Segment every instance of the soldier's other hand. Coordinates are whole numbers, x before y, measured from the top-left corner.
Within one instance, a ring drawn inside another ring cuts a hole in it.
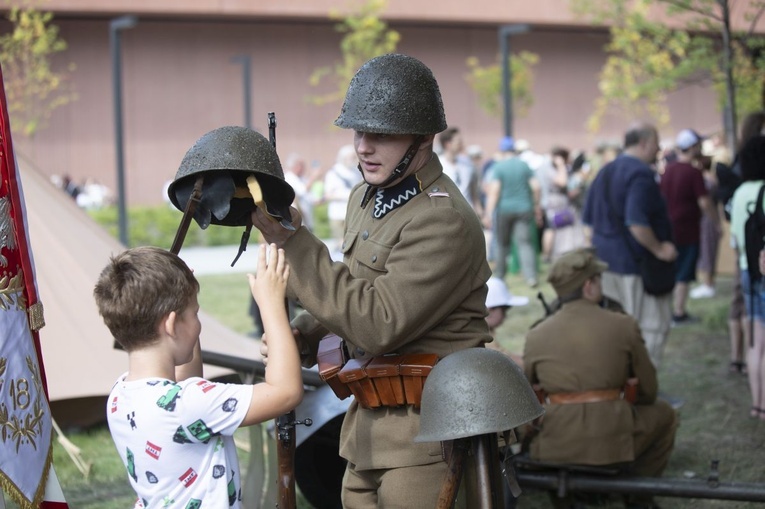
[[[265,333],[263,333],[260,339],[261,343],[259,349],[263,364],[267,367],[268,361],[268,350],[267,337]]]
[[[260,352],[262,359],[263,363],[267,366],[268,356],[268,346],[267,335],[264,333],[261,337]],[[299,347],[301,344],[302,336],[300,332],[297,328],[292,328],[292,334]]]
[[[265,241],[270,244],[276,244],[277,247],[283,247],[285,242],[302,226],[302,217],[299,211],[294,207],[290,207],[291,218],[291,222],[295,229],[294,231],[285,229],[279,222],[275,221],[258,207],[251,215],[253,226],[261,232]]]
[[[658,250],[654,255],[659,259],[668,262],[672,262],[677,258],[678,254],[677,250],[675,246],[672,242],[667,241],[663,241],[660,245]]]

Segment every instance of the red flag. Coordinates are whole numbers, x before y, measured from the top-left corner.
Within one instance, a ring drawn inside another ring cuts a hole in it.
[[[22,509],[34,509],[40,507],[48,509],[67,507],[51,462],[52,434],[52,423],[38,331],[44,324],[42,304],[38,299],[32,254],[29,247],[25,205],[13,148],[2,71],[0,70],[0,172],[0,482],[3,488]]]

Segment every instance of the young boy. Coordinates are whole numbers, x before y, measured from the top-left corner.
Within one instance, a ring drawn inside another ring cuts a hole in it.
[[[202,378],[198,295],[199,285],[192,272],[178,256],[156,247],[141,247],[130,249],[114,257],[100,275],[93,293],[100,313],[113,336],[128,353],[129,371],[118,379],[108,398],[107,415],[110,432],[128,472],[131,484],[138,496],[135,507],[196,508],[239,508],[241,503],[241,479],[233,435],[238,427],[256,424],[276,417],[296,407],[302,399],[303,389],[299,358],[284,306],[285,291],[289,270],[282,250],[270,245],[270,263],[266,262],[266,246],[259,246],[257,275],[248,274],[250,289],[260,308],[269,341],[269,360],[264,382],[252,385],[214,383]]]

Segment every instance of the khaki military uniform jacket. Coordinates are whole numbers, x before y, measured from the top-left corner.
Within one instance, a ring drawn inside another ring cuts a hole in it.
[[[629,376],[637,376],[639,380],[638,405],[654,403],[657,392],[657,379],[636,321],[628,315],[603,309],[589,301],[580,299],[563,305],[561,309],[528,333],[524,353],[524,370],[531,383],[539,383],[548,394],[622,388]],[[633,447],[634,415],[632,405],[623,400],[578,404],[547,404],[540,433],[531,442],[531,457],[540,461],[601,465],[633,461],[635,457]]]
[[[454,183],[444,175],[437,157],[432,157],[429,163],[417,172],[415,185],[422,191],[404,193],[384,202],[373,196],[362,208],[362,200],[369,187],[364,183],[358,185],[350,197],[343,245],[344,263],[333,263],[324,244],[303,227],[284,246],[290,267],[289,294],[297,299],[307,312],[297,317],[293,323],[301,332],[311,349],[309,364],[314,364],[318,341],[330,331],[345,339],[351,358],[367,358],[389,353],[436,353],[440,358],[462,349],[481,346],[491,340],[485,320],[486,282],[490,275],[485,252],[485,241],[479,220]],[[419,431],[419,411],[412,407],[363,409],[354,402],[347,413],[341,435],[340,454],[360,470],[427,464],[441,460],[440,443],[416,444],[412,440]],[[385,214],[378,218],[372,217],[376,207]]]

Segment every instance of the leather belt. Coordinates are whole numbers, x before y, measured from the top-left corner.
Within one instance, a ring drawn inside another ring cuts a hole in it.
[[[575,392],[547,394],[545,402],[552,404],[573,404],[588,403],[619,400],[623,398],[623,391],[620,389],[605,389],[603,390],[595,390],[579,392]]]

